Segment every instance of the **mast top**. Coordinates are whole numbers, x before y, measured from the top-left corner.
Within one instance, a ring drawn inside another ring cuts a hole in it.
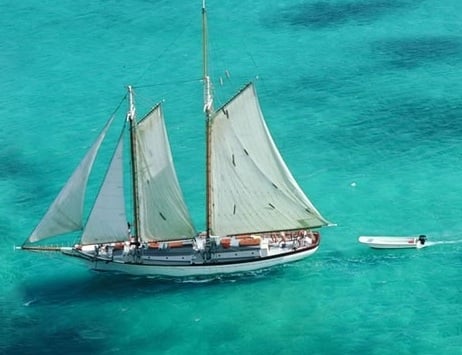
[[[134,101],[134,96],[133,87],[130,85],[128,85],[127,90],[128,88],[129,109],[127,113],[127,120],[134,120],[135,118],[136,111]]]
[[[203,0],[202,10],[203,38],[203,69],[204,91],[204,111],[206,114],[207,120],[213,111],[213,103],[212,86],[210,78],[208,72],[208,49],[207,22],[207,18],[205,0]]]

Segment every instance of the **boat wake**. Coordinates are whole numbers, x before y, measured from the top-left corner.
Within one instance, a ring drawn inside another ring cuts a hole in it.
[[[425,244],[425,246],[444,245],[442,244],[462,244],[462,240],[456,240],[452,241],[427,241]]]

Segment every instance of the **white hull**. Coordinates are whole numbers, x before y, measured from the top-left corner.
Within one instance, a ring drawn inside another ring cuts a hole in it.
[[[87,260],[89,264],[90,269],[97,271],[105,271],[130,274],[140,276],[161,276],[178,278],[180,277],[203,276],[207,276],[223,274],[230,274],[248,272],[265,269],[279,265],[297,261],[308,257],[316,252],[318,247],[315,248],[296,252],[280,256],[263,258],[253,261],[246,261],[233,263],[177,266],[141,264],[134,264],[99,260],[95,261]]]
[[[151,276],[174,277],[208,276],[212,275],[242,273],[254,271],[301,260],[310,256],[316,252],[320,243],[320,235],[316,232],[311,232],[311,237],[295,237],[297,233],[292,234],[290,238],[283,241],[263,237],[238,239],[214,237],[213,250],[209,255],[204,251],[204,238],[198,238],[194,241],[184,240],[167,243],[158,243],[154,245],[144,244],[137,248],[125,242],[123,250],[114,244],[90,245],[71,247],[64,247],[57,249],[66,255],[86,262],[90,269],[97,271]]]
[[[409,237],[382,236],[381,236],[360,236],[357,240],[361,243],[367,245],[372,248],[379,249],[399,249],[420,248],[424,247],[424,243],[421,242],[418,237],[409,236]]]
[[[77,245],[70,247],[24,246],[21,249],[39,251],[58,251],[65,255],[86,263],[91,270],[105,272],[121,273],[140,276],[141,275],[180,278],[251,272],[301,260],[310,256],[318,250],[320,243],[320,233],[311,230],[308,234],[295,231],[286,233],[282,240],[273,235],[230,237],[210,237],[210,247],[206,248],[206,238],[198,237],[193,240],[181,240],[166,242],[143,243],[138,245],[127,242],[103,244]]]
[[[277,254],[252,260],[246,260],[215,263],[175,265],[160,265],[145,263],[135,263],[112,260],[102,257],[93,257],[81,252],[77,252],[72,248],[62,248],[60,249],[63,254],[77,258],[86,262],[90,269],[95,271],[121,273],[139,276],[158,276],[180,278],[180,277],[203,276],[249,272],[268,268],[301,260],[310,256],[316,252],[320,244],[307,248],[300,248],[296,250],[292,250]]]

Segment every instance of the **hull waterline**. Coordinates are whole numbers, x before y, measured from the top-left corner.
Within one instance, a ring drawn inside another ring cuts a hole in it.
[[[275,266],[299,261],[312,255],[318,250],[319,245],[292,251],[284,254],[259,258],[251,261],[246,260],[242,261],[230,262],[197,264],[177,265],[157,265],[151,264],[122,262],[100,257],[92,257],[77,251],[72,248],[64,248],[61,250],[65,255],[79,259],[86,263],[91,270],[102,272],[108,272],[121,273],[138,276],[157,276],[179,278],[183,277],[202,276],[209,276],[223,274],[230,274],[250,272],[270,268]]]
[[[134,275],[153,275],[173,277],[208,276],[222,274],[229,274],[256,271],[256,270],[265,269],[283,264],[297,261],[309,256],[317,250],[317,248],[302,252],[275,258],[264,259],[248,262],[221,265],[215,264],[187,266],[160,266],[137,264],[129,264],[110,262],[96,262],[92,267],[93,270],[100,271],[109,271],[127,273]]]

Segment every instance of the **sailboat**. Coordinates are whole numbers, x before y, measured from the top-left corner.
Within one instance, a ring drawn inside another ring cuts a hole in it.
[[[111,126],[115,125],[115,115],[109,119],[93,144],[34,230],[20,248],[24,250],[60,252],[64,255],[84,261],[92,270],[141,275],[153,275],[171,277],[183,277],[247,272],[271,267],[307,258],[318,250],[321,239],[319,229],[329,224],[304,193],[289,170],[275,144],[263,117],[254,83],[249,83],[219,109],[214,110],[212,84],[208,73],[207,52],[207,14],[204,0],[202,7],[204,61],[203,65],[204,107],[206,126],[206,230],[197,232],[189,213],[175,170],[164,118],[162,104],[158,104],[139,121],[136,116],[134,87],[129,86],[127,96],[128,108],[123,127],[99,190],[92,200],[92,207],[86,217],[84,211],[87,187],[96,158]],[[53,246],[53,239],[78,232],[78,240],[65,245]],[[124,164],[124,145],[128,146],[130,164]],[[127,166],[131,169],[128,175],[124,170]],[[134,216],[128,218],[128,210]]]

